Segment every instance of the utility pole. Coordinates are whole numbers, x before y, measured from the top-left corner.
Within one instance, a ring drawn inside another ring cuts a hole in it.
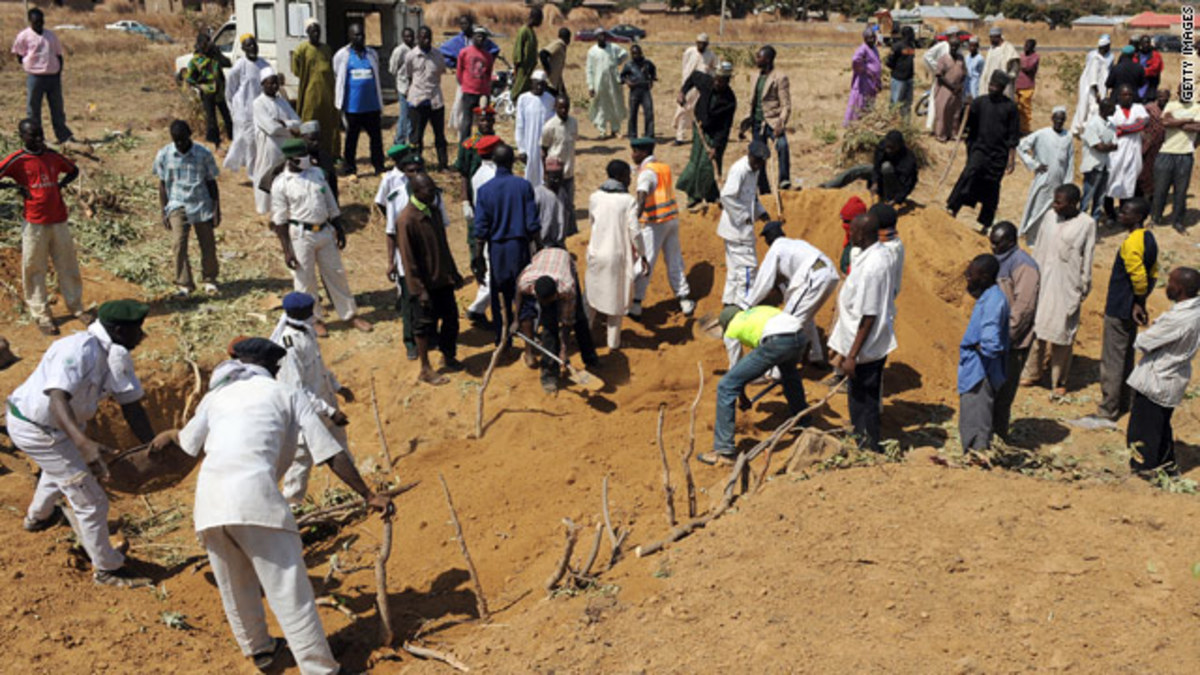
[[[725,19],[726,7],[726,0],[722,0],[721,5],[719,25],[719,36],[723,36],[723,32]]]

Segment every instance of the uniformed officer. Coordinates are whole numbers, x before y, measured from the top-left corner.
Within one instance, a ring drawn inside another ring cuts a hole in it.
[[[337,397],[339,393],[347,402],[353,402],[354,396],[351,390],[341,385],[325,364],[313,328],[314,297],[304,293],[292,292],[283,297],[284,316],[271,336],[272,341],[283,346],[288,352],[282,361],[277,380],[302,391],[311,402],[317,413],[343,450],[349,449],[345,427],[350,421],[338,407]],[[290,504],[300,504],[304,499],[313,462],[305,438],[301,435],[295,459],[284,477],[283,494]]]
[[[100,400],[110,397],[118,403],[131,430],[145,444],[155,436],[141,401],[145,393],[136,375],[130,353],[143,339],[142,323],[150,307],[130,299],[103,303],[88,330],[54,341],[33,373],[7,400],[7,430],[15,445],[37,464],[42,471],[23,525],[30,532],[45,530],[56,522],[56,505],[64,496],[74,515],[79,540],[91,560],[96,584],[125,587],[148,584],[147,580],[135,577],[124,565],[126,557],[110,543],[108,525],[109,502],[98,480],[108,476],[102,456],[108,450],[86,434],[86,424],[95,414]]]

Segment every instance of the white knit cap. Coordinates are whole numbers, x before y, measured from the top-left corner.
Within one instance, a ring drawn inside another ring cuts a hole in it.
[[[269,66],[260,69],[260,82],[265,80],[276,75],[277,74],[275,70]]]

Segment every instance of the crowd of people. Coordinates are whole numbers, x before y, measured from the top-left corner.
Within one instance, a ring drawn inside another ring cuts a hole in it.
[[[361,331],[373,330],[359,315],[341,254],[347,240],[337,188],[338,174],[356,171],[359,136],[367,133],[370,165],[380,177],[375,202],[384,224],[387,277],[395,283],[406,357],[419,363],[418,381],[441,386],[460,370],[458,293],[466,282],[446,235],[452,215],[422,153],[427,132],[433,135],[437,167],[459,180],[475,294],[465,319],[491,332],[502,350],[517,336],[546,393],[556,393],[575,344],[585,368],[601,363],[591,330],[601,316],[608,352],[620,350],[623,318],[638,320],[660,256],[679,311],[690,318],[696,308],[681,244],[679,190],[692,212],[720,206],[716,232],[726,252],[719,324],[730,363],[718,386],[712,450],[697,457],[709,465],[736,461],[735,420],[749,385],[763,378],[779,382],[792,415],[808,407],[800,368],[816,363],[846,385],[851,433],[863,450],[882,452],[883,371],[897,344],[895,325],[906,259],[898,217],[913,210],[919,165],[900,131],[885,134],[871,163],[848,170],[826,186],[867,180],[873,204],[852,196],[840,212],[846,239],[836,260],[772,220],[760,196],[791,188],[788,148],[791,90],[769,44],[754,53],[758,73],[737,129],[746,151],[724,170],[739,101],[730,84],[735,66],[714,56],[704,33],[684,52],[671,143],[693,145],[680,176],[656,152],[653,95],[659,71],[636,44],[628,51],[600,37],[585,57],[590,120],[604,140],[626,130],[630,160],[608,161],[603,182],[587,199],[589,234],[585,263],[578,268],[565,243],[577,232],[575,197],[580,130],[563,77],[569,59],[570,31],[540,50],[541,9],[534,7],[512,50],[515,131],[508,143],[497,133],[490,85],[500,49],[468,14],[459,20],[460,32],[435,49],[430,28],[404,29],[401,44],[384,60],[365,44],[362,25],[349,26],[346,46],[333,52],[315,20],[304,26],[309,40],[291,55],[298,93],[294,108],[283,94],[281,76],[260,56],[254,35],[241,35],[242,57],[230,65],[203,33],[184,78],[204,103],[208,148],[194,141],[188,123],[176,119],[151,168],[158,179],[162,226],[172,232],[176,294],[220,293],[215,231],[223,220],[215,149],[228,138],[223,168],[248,174],[256,212],[267,215],[294,281],[271,337],[239,337],[212,375],[208,392],[184,429],[155,432],[141,404],[144,394],[129,353],[142,341],[148,306],[131,300],[105,302],[95,314],[85,309],[63,190],[80,172],[68,158],[45,146],[40,101],[48,96],[56,138],[71,139],[61,113],[61,48],[36,8],[13,48],[29,75],[28,117],[18,126],[22,147],[0,163],[0,177],[24,196],[23,279],[26,305],[43,334],[59,334],[47,303],[47,263],[52,259],[64,303],[87,330],[53,342],[31,377],[7,398],[7,429],[15,443],[42,471],[23,526],[37,532],[56,523],[64,499],[99,585],[143,585],[108,539],[104,449],[86,430],[101,398],[115,399],[135,437],[155,451],[202,456],[194,516],[239,648],[266,668],[288,647],[305,673],[338,672],[315,609],[292,509],[304,500],[312,466],[323,463],[387,518],[392,502],[367,487],[349,454],[340,400],[354,400],[322,359],[319,339],[327,335],[321,288],[339,319]],[[964,451],[985,451],[997,436],[1008,441],[1015,394],[1048,376],[1053,397],[1064,397],[1084,299],[1090,292],[1099,216],[1128,231],[1114,261],[1105,306],[1100,407],[1084,424],[1108,425],[1128,411],[1127,439],[1135,472],[1176,471],[1170,415],[1184,398],[1200,339],[1200,272],[1177,266],[1164,280],[1172,308],[1151,322],[1146,299],[1163,277],[1151,224],[1161,224],[1166,194],[1175,188],[1173,223],[1181,231],[1199,118],[1191,101],[1174,101],[1158,87],[1162,60],[1142,38],[1113,65],[1107,35],[1088,57],[1074,121],[1058,105],[1047,128],[1034,129],[1031,115],[1038,65],[1035,41],[1026,41],[1023,56],[993,28],[986,57],[973,37],[964,56],[957,36],[935,45],[923,57],[934,82],[927,128],[941,141],[965,141],[967,161],[946,205],[951,212],[974,205],[992,250],[967,264],[964,285],[975,303],[961,342],[958,379],[960,437]],[[907,115],[913,96],[914,36],[906,29],[883,60],[870,29],[854,54],[847,125],[877,104],[884,64],[892,71],[890,103]],[[1020,222],[995,221],[1001,184],[1018,159],[1035,175]],[[384,149],[382,67],[395,76],[399,98],[394,143]],[[815,315],[835,295],[836,316],[823,345]],[[268,634],[259,587],[278,619],[287,641]],[[1074,138],[1083,141],[1083,190],[1074,185]],[[440,79],[449,71],[458,86],[448,117]],[[192,231],[202,254],[198,285],[187,252]],[[452,165],[445,128],[458,132]],[[773,186],[768,168],[773,145],[777,169]],[[782,305],[764,304],[777,288]],[[769,247],[759,260],[758,237]]]

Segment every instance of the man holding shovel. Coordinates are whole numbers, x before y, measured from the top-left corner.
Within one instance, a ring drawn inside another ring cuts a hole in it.
[[[543,389],[550,394],[557,393],[560,371],[563,367],[570,370],[567,346],[569,334],[573,328],[585,366],[597,366],[598,360],[580,295],[576,272],[571,256],[565,249],[552,247],[539,251],[518,277],[517,285],[519,297],[518,306],[519,336],[526,341],[525,362],[532,368],[537,366],[532,338],[536,337],[545,349],[541,361],[541,381]],[[533,332],[535,319],[538,326],[538,335]],[[549,355],[557,353],[557,360]]]

